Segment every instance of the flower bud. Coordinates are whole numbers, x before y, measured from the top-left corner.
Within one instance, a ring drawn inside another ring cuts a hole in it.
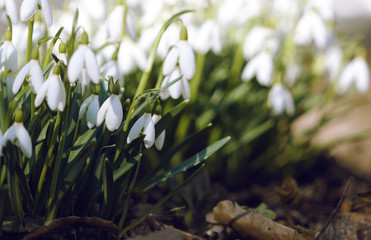
[[[23,121],[23,112],[21,109],[17,111],[14,118],[15,120],[15,122],[20,123],[24,122]]]
[[[66,47],[65,43],[61,42],[59,45],[59,53],[64,54],[66,53]]]

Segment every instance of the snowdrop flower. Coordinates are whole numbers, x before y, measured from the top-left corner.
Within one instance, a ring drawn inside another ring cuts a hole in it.
[[[122,106],[119,95],[120,89],[119,85],[116,83],[113,88],[113,90],[111,96],[105,100],[105,101],[100,108],[97,115],[97,120],[96,125],[98,126],[102,124],[104,120],[108,130],[113,131],[119,128],[122,122],[123,116],[123,111]]]
[[[335,4],[333,0],[309,0],[305,8],[305,10],[310,9],[316,9],[321,16],[324,20],[333,20],[335,16]]]
[[[275,114],[281,114],[285,112],[290,115],[294,113],[295,109],[293,100],[290,92],[280,83],[275,83],[269,93],[268,98],[268,103],[267,101],[268,106],[273,108],[274,115]]]
[[[48,27],[51,27],[53,21],[52,10],[48,0],[23,0],[23,1],[20,8],[20,17],[21,21],[25,22],[26,21],[34,15],[38,7],[38,4],[40,4],[44,19]]]
[[[124,6],[122,5],[117,5],[109,15],[107,18],[106,23],[108,35],[109,38],[114,41],[118,41],[120,39],[122,32],[124,13]],[[125,28],[128,34],[132,39],[136,39],[137,35],[136,34],[136,30],[134,25],[134,21],[132,17],[129,12],[127,12],[126,19],[126,28]]]
[[[159,150],[161,150],[163,147],[164,142],[165,138],[165,130],[163,130],[160,134],[155,140],[155,147]],[[155,125],[161,118],[161,107],[162,106],[158,105],[153,115],[152,116],[152,120]]]
[[[0,67],[1,69],[4,65],[5,70],[9,71],[16,72],[18,68],[18,64],[17,53],[16,49],[12,42],[12,38],[10,30],[7,30],[6,34],[5,35],[5,41],[1,47],[0,48]]]
[[[243,52],[245,59],[249,59],[253,57],[255,55],[263,50],[264,50],[266,41],[270,37],[272,33],[272,29],[260,26],[254,26],[256,27],[252,28],[246,36],[243,45]]]
[[[346,66],[341,73],[338,83],[337,90],[338,93],[344,93],[349,87],[353,82],[360,93],[364,93],[368,91],[370,78],[369,69],[366,62],[364,58],[360,57],[356,57],[356,58],[346,65]]]
[[[3,147],[9,141],[17,146],[28,159],[32,156],[32,144],[30,136],[28,132],[25,128],[23,124],[23,114],[21,110],[16,113],[15,117],[15,121],[13,125],[7,129],[2,138],[1,142],[2,142]]]
[[[329,75],[329,80],[331,81],[336,78],[340,69],[341,64],[342,60],[342,51],[339,46],[334,44],[335,45],[330,46],[326,51],[325,62],[325,66]]]
[[[151,113],[147,112],[145,112],[134,124],[129,132],[127,140],[127,143],[130,144],[134,139],[138,138],[141,134],[145,135],[144,140],[144,144],[147,149],[153,146],[153,145],[155,141],[155,130],[154,123],[151,116]]]
[[[184,75],[182,78],[160,93],[160,96],[162,100],[163,100],[167,99],[170,95],[173,99],[178,99],[181,94],[184,99],[190,99],[190,87],[188,79],[186,79]],[[161,85],[162,88],[166,86],[169,83],[177,79],[182,76],[181,72],[178,66],[173,71],[164,78]]]
[[[248,62],[243,70],[242,75],[242,80],[244,81],[248,81],[252,79],[255,75],[260,84],[264,86],[268,86],[272,84],[273,66],[273,57],[270,52],[266,51],[263,51],[254,57]]]
[[[196,43],[195,47],[196,51],[201,52],[199,53],[205,54],[209,51],[212,50],[214,53],[219,54],[221,53],[222,47],[221,31],[217,23],[210,19],[205,20],[198,30],[197,38],[194,42]]]
[[[0,12],[1,20],[5,23],[7,23],[7,20],[6,15],[8,15],[11,20],[12,24],[17,24],[18,22],[18,9],[16,4],[14,0],[0,0]]]
[[[99,85],[97,85],[95,89],[93,94],[88,97],[81,105],[78,118],[80,120],[84,115],[86,112],[86,118],[87,124],[90,129],[97,125],[97,117],[99,109],[99,95],[98,97],[99,91]]]
[[[39,52],[38,48],[35,48],[32,52],[32,56],[30,61],[22,67],[15,79],[13,85],[12,90],[15,95],[18,92],[21,87],[24,80],[27,79],[31,86],[31,88],[34,93],[38,93],[39,90],[44,81],[44,77],[38,60],[39,56]]]
[[[311,10],[304,12],[304,14],[298,22],[294,34],[294,42],[298,45],[309,45],[313,41],[315,45],[318,49],[323,49],[326,45],[327,36],[327,32],[326,27],[323,21],[317,13]]]
[[[40,106],[44,98],[46,98],[49,108],[54,112],[57,108],[59,111],[63,111],[65,106],[66,98],[66,93],[64,85],[60,77],[60,68],[61,67],[58,66],[54,67],[53,72],[49,77],[42,85],[37,93],[35,100],[35,105],[36,107]]]
[[[145,53],[143,49],[136,43],[127,37],[124,37],[120,45],[120,48],[118,52],[118,63],[120,71],[123,74],[127,74],[135,70],[136,66],[140,69],[144,70],[146,66],[147,58]]]
[[[163,64],[163,73],[165,76],[171,74],[175,69],[178,65],[181,72],[184,76],[188,80],[192,78],[195,72],[195,56],[192,49],[187,40],[187,31],[185,27],[186,26],[182,26],[180,34],[181,35],[180,39],[173,48],[171,48],[166,57]]]
[[[93,83],[98,84],[99,82],[99,69],[97,60],[94,52],[90,49],[88,45],[89,41],[87,33],[84,31],[81,35],[81,42],[77,50],[73,54],[68,65],[67,72],[68,78],[71,83],[75,83],[79,77],[83,86],[87,86],[91,80]]]

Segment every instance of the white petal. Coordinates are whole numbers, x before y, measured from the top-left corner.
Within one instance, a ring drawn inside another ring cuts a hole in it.
[[[20,8],[20,18],[22,22],[26,21],[32,16],[33,16],[37,9],[38,0],[24,0],[21,5]]]
[[[15,144],[19,147],[24,155],[28,158],[30,158],[32,155],[32,145],[30,136],[28,132],[25,128],[23,124],[24,123],[19,123],[15,122],[14,124],[16,132],[16,139]]]
[[[1,69],[4,65],[6,61],[6,53],[5,42],[0,48],[0,67]]]
[[[97,120],[97,116],[99,109],[99,100],[97,95],[94,95],[92,98],[92,100],[89,105],[88,108],[86,118],[87,124],[89,128],[94,128],[92,127],[96,126]]]
[[[11,42],[9,42],[7,50],[7,66],[12,72],[16,72],[18,69],[18,63],[17,52],[14,46]]]
[[[90,95],[89,97],[84,100],[80,107],[78,118],[79,121],[83,116],[87,110],[87,109],[93,98],[93,95]]]
[[[337,88],[337,92],[341,94],[345,92],[349,87],[352,82],[354,77],[353,72],[353,62],[349,62],[351,63],[348,63],[341,73],[341,75],[340,75]]]
[[[179,48],[179,66],[181,70],[182,74],[188,79],[191,79],[193,76],[195,72],[195,56],[192,49],[188,43],[189,42],[183,41],[179,41],[177,45]]]
[[[25,65],[24,65],[17,75],[13,83],[12,90],[15,95],[18,92],[22,85],[30,69],[30,62]]]
[[[118,52],[118,63],[120,71],[123,74],[127,74],[134,70],[135,67],[134,62],[132,56],[134,54],[133,51],[133,44],[128,41],[123,40],[120,46],[120,48]]]
[[[119,40],[119,38],[121,34],[122,29],[123,17],[124,10],[122,5],[117,5],[109,15],[106,22],[107,26],[107,29],[109,37],[113,39],[111,40]]]
[[[87,47],[86,45],[80,45],[76,51],[75,51],[70,60],[68,64],[67,74],[68,74],[69,81],[72,83],[76,82],[79,77],[84,66],[84,59],[85,51]]]
[[[35,101],[35,105],[36,107],[40,106],[40,105],[45,97],[46,97],[49,86],[49,82],[48,80],[44,82],[39,89],[36,96]]]
[[[365,93],[368,91],[369,87],[370,78],[369,73],[369,69],[364,59],[360,58],[356,58],[354,61],[357,68],[356,71],[356,81],[355,83],[357,88],[360,93]]]
[[[96,84],[100,83],[99,82],[99,68],[97,60],[93,51],[88,47],[87,47],[85,52],[85,56],[84,56],[87,73],[91,80]]]
[[[146,55],[144,51],[139,45],[135,45],[135,48],[133,50],[133,57],[139,69],[144,70],[146,66],[147,60],[147,59]]]
[[[7,141],[14,142],[16,134],[16,132],[14,124],[12,126],[7,129],[3,136],[2,141],[3,146],[5,146],[7,142]]]
[[[66,99],[66,91],[63,83],[59,77],[58,80],[60,92],[59,90],[60,93],[60,96],[58,104],[58,109],[59,111],[63,111],[65,107]]]
[[[256,65],[254,59],[251,59],[246,65],[243,70],[241,78],[242,78],[242,80],[246,82],[252,79],[255,74],[256,70]]]
[[[59,102],[61,94],[61,90],[60,88],[58,76],[53,74],[47,81],[49,81],[49,84],[47,92],[47,101],[49,108],[53,111],[57,109]]]
[[[105,118],[107,111],[111,104],[111,98],[109,98],[111,97],[107,98],[100,108],[97,115],[97,126],[101,125]]]
[[[8,1],[6,0],[5,2],[5,6],[7,14],[10,18],[12,22],[12,24],[17,24],[18,22],[18,9],[16,4],[14,0]]]
[[[166,57],[163,63],[163,75],[167,75],[171,73],[174,69],[176,66],[178,60],[179,54],[179,49],[175,47],[174,47],[172,48],[171,48]]]
[[[147,149],[151,147],[154,143],[155,139],[155,129],[154,124],[152,120],[151,115],[148,113],[146,113],[144,114],[145,118],[145,124],[143,133],[145,134],[144,143],[144,144]]]
[[[126,19],[126,30],[129,36],[134,40],[136,40],[137,39],[136,28],[135,29],[134,21],[132,16],[128,11]]]
[[[138,137],[139,137],[140,133],[141,133],[145,123],[145,118],[143,114],[134,124],[130,130],[127,139],[127,143],[129,144],[135,139]]]
[[[188,80],[183,77],[180,81],[182,84],[182,95],[185,100],[191,99],[190,98],[191,93],[190,90],[190,86]]]
[[[158,150],[162,150],[164,144],[165,138],[165,131],[166,130],[162,131],[160,135],[155,139],[155,146]]]
[[[113,95],[109,97],[111,98],[111,104],[106,114],[105,122],[108,130],[113,131],[119,128],[121,124],[123,117],[123,112],[122,107],[119,96],[117,95]]]
[[[180,96],[182,92],[182,85],[181,80],[178,80],[178,81],[171,85],[168,89],[170,96],[174,99],[178,99]],[[171,73],[169,82],[173,81],[181,76],[180,72],[178,68],[177,68]]]
[[[30,62],[30,69],[29,74],[30,76],[29,81],[32,87],[33,92],[36,94],[43,83],[44,82],[44,78],[43,73],[39,64],[38,60],[34,59],[31,59]]]
[[[257,74],[257,79],[260,84],[264,86],[268,86],[272,84],[273,78],[272,80],[273,68],[273,60],[271,56],[268,52],[264,52],[258,55],[259,59],[259,62],[257,71],[256,76]]]
[[[51,27],[53,21],[52,10],[50,5],[48,1],[49,0],[40,0],[41,4],[42,11],[43,13],[44,19],[46,23],[49,28]]]

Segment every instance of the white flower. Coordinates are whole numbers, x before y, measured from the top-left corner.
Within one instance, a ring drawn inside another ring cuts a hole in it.
[[[244,40],[243,48],[243,52],[245,59],[249,59],[253,57],[255,55],[263,50],[264,50],[266,44],[265,44],[267,40],[272,34],[272,29],[260,26],[254,26],[249,32],[246,36]]]
[[[163,73],[164,75],[168,75],[173,72],[177,65],[178,64],[181,72],[184,76],[188,80],[192,78],[195,72],[195,57],[193,51],[188,42],[184,40],[181,40],[177,42],[177,44],[172,48],[171,48],[163,63]]]
[[[293,86],[295,83],[300,74],[301,70],[300,66],[296,63],[292,63],[287,66],[285,74],[285,83],[289,86]]]
[[[121,104],[119,95],[113,94],[102,104],[102,105],[99,110],[97,116],[97,126],[101,125],[105,119],[106,126],[109,131],[113,131],[119,128],[122,122],[123,117],[123,113],[122,104]]]
[[[151,147],[154,144],[155,140],[155,129],[153,121],[150,113],[144,113],[134,124],[129,132],[127,140],[127,142],[129,145],[132,141],[140,136],[140,134],[144,134],[145,135],[144,140],[144,144],[147,149]]]
[[[147,58],[145,53],[141,46],[134,42],[130,39],[126,37],[124,37],[120,45],[120,48],[118,52],[118,63],[120,71],[123,74],[127,74],[135,70],[136,66],[140,69],[144,70],[146,66]]]
[[[285,112],[290,115],[294,113],[295,109],[295,108],[291,94],[281,83],[275,83],[269,93],[268,97],[268,101],[267,103],[269,107],[273,107],[273,112],[276,114],[281,114]]]
[[[330,81],[334,80],[337,76],[340,69],[341,64],[342,60],[342,51],[338,45],[336,44],[335,44],[331,46],[326,50],[325,63],[326,69],[329,75],[329,79]]]
[[[99,96],[95,94],[93,94],[89,96],[81,105],[78,118],[80,120],[86,112],[86,118],[87,124],[90,129],[97,125],[97,117],[99,109]]]
[[[220,27],[214,20],[210,19],[205,20],[198,30],[198,33],[194,40],[195,46],[195,50],[201,53],[205,54],[209,51],[212,50],[215,54],[220,54],[222,49],[222,41]]]
[[[123,92],[124,88],[124,76],[120,76],[118,63],[117,62],[116,60],[110,60],[101,67],[101,70],[104,76],[107,80],[109,77],[110,76],[114,77],[112,78],[119,81],[120,87]],[[108,85],[106,81],[103,82],[106,89],[107,89]]]
[[[51,27],[53,21],[52,10],[48,0],[23,0],[23,1],[20,8],[20,17],[21,21],[25,22],[26,21],[35,14],[39,3],[41,6],[41,11],[42,9],[44,19],[48,27]]]
[[[260,84],[264,86],[268,86],[272,84],[273,66],[273,59],[272,55],[268,52],[267,51],[263,51],[254,57],[248,62],[243,70],[242,75],[242,80],[247,81],[251,80],[255,75],[257,79]]]
[[[16,4],[14,0],[0,0],[0,12],[1,18],[4,23],[7,23],[6,15],[8,15],[11,20],[12,24],[17,24],[18,22],[18,9]]]
[[[16,145],[28,159],[32,156],[32,145],[30,136],[28,132],[25,128],[23,124],[23,122],[14,122],[14,124],[4,133],[2,141],[4,147],[8,140],[9,141]]]
[[[161,150],[163,147],[164,142],[165,138],[165,130],[163,130],[160,134],[155,140],[155,147],[159,150]],[[155,125],[161,118],[161,115],[155,114],[152,116],[152,120]]]
[[[348,89],[350,85],[354,82],[357,89],[360,93],[364,93],[368,91],[370,78],[369,71],[369,69],[366,62],[364,58],[358,57],[357,57],[346,65],[346,66],[341,73],[338,83],[337,92],[339,93],[343,93]]]
[[[67,72],[70,83],[75,83],[79,77],[81,82],[85,86],[89,84],[90,80],[97,85],[99,82],[99,68],[97,60],[95,55],[93,51],[89,48],[88,43],[88,38],[86,32],[82,32],[82,38],[81,43],[78,48],[73,54],[68,64]]]
[[[184,75],[182,78],[160,93],[160,98],[164,100],[167,99],[170,95],[173,99],[177,99],[182,95],[184,99],[190,99],[190,86],[188,80],[187,80]],[[169,83],[180,77],[181,77],[181,72],[178,66],[173,71],[164,78],[161,85],[162,88],[166,86]]]
[[[59,111],[63,111],[65,106],[66,98],[66,93],[64,85],[61,79],[58,71],[53,71],[53,72],[48,78],[42,85],[37,93],[35,100],[35,106],[38,107],[42,102],[44,98],[46,98],[49,108],[54,112],[57,108]]]
[[[13,93],[16,94],[19,90],[21,87],[24,80],[27,79],[29,83],[31,86],[31,88],[34,93],[38,93],[39,90],[44,81],[44,78],[43,73],[39,64],[39,61],[36,59],[32,59],[25,65],[24,65],[17,75],[14,81],[12,89]]]
[[[315,46],[319,49],[323,49],[326,45],[327,36],[327,32],[326,27],[323,21],[317,13],[311,10],[304,12],[304,14],[298,22],[294,34],[294,42],[298,45],[310,45],[313,39]]]
[[[106,23],[108,35],[108,37],[114,41],[118,41],[120,39],[122,31],[123,20],[124,10],[124,6],[122,5],[117,5],[112,11],[107,18]],[[129,12],[127,12],[126,19],[126,28],[125,28],[128,34],[132,39],[136,39],[136,30],[135,28],[133,19]]]
[[[5,70],[9,71],[10,69],[12,72],[16,72],[18,68],[18,64],[17,53],[16,49],[11,41],[5,41],[1,47],[0,48],[0,68],[4,66]]]

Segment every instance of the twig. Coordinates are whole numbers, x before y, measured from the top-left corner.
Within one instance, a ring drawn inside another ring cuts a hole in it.
[[[327,228],[334,218],[336,214],[339,210],[345,199],[346,195],[346,194],[348,191],[351,183],[353,179],[353,177],[350,177],[347,182],[345,186],[341,197],[336,207],[332,212],[330,216],[325,224],[318,235],[316,236],[316,240],[319,240],[321,236]]]
[[[238,233],[244,237],[251,237],[258,240],[315,240],[313,235],[308,229],[302,233],[300,233],[293,229],[283,225],[275,222],[261,215],[254,211],[247,211],[240,207],[239,205],[226,200],[219,202],[217,206],[213,210],[214,216],[216,221],[224,225],[232,225],[232,228],[236,230]]]
[[[38,227],[22,238],[22,240],[35,240],[40,238],[52,232],[59,230],[65,229],[75,225],[80,226],[85,226],[95,228],[100,228],[105,230],[110,231],[116,234],[118,233],[118,226],[111,221],[106,220],[96,217],[86,217],[70,216],[70,217],[55,219],[50,224],[46,226],[42,226]]]

